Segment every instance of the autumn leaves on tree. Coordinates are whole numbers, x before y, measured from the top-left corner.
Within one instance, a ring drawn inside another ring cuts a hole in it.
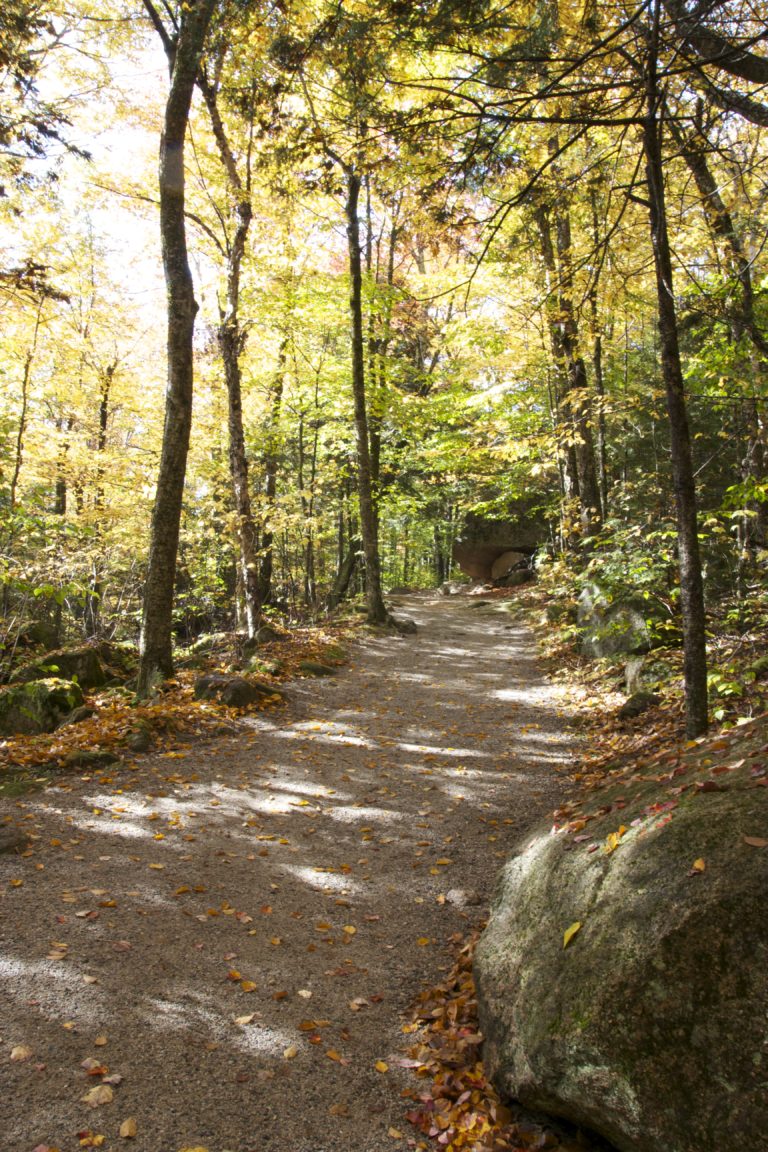
[[[387,622],[383,588],[401,583],[428,585],[449,574],[451,545],[467,511],[502,520],[523,503],[552,527],[540,544],[574,583],[598,571],[616,592],[635,583],[650,605],[681,622],[689,734],[707,725],[706,601],[755,597],[765,536],[763,389],[766,351],[761,212],[765,197],[764,22],[735,1],[715,8],[659,0],[634,6],[367,3],[245,6],[212,0],[180,5],[122,4],[109,21],[95,20],[88,0],[46,12],[18,0],[4,19],[1,56],[8,98],[0,116],[5,256],[0,275],[5,331],[2,371],[9,382],[0,416],[5,452],[3,522],[8,637],[33,597],[60,631],[132,633],[142,611],[140,691],[148,692],[173,670],[173,635],[237,625],[252,639],[270,611],[315,612],[352,591],[364,593],[370,622]],[[131,130],[141,157],[117,180],[87,131],[96,106],[88,96],[61,98],[89,74],[117,93],[119,64],[158,70],[158,48],[165,60],[166,88],[138,83],[114,100],[109,131]],[[158,206],[168,323],[129,291],[109,250],[131,234],[145,284],[161,265],[149,251]],[[160,138],[159,176],[147,166]],[[167,389],[159,370],[167,347]]]

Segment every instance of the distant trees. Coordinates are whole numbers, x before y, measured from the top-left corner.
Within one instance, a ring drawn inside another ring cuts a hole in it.
[[[369,619],[386,620],[385,587],[433,581],[451,572],[451,545],[467,511],[501,519],[522,502],[553,523],[547,546],[577,582],[594,572],[638,585],[685,637],[689,732],[706,723],[705,601],[735,595],[741,615],[763,580],[761,557],[768,535],[764,386],[768,354],[765,238],[768,168],[763,122],[764,21],[735,0],[714,8],[662,0],[627,8],[544,4],[532,13],[487,0],[465,5],[291,4],[268,10],[220,2],[119,8],[126,18],[106,36],[80,0],[67,8],[106,85],[116,53],[146,53],[149,34],[163,44],[171,71],[161,169],[160,201],[169,307],[167,402],[162,446],[154,356],[137,376],[138,349],[157,347],[157,324],[105,245],[63,244],[60,229],[85,234],[69,182],[77,168],[59,143],[62,192],[27,179],[32,146],[5,173],[6,188],[26,187],[24,217],[12,195],[0,200],[0,224],[12,238],[0,295],[3,318],[0,413],[0,552],[15,589],[45,585],[59,604],[62,628],[132,630],[149,539],[149,572],[144,599],[142,691],[171,671],[172,631],[236,625],[253,635],[264,611],[318,612],[350,590],[366,594]],[[40,6],[16,2],[20,32],[4,60],[18,80],[0,149],[14,147],[10,128],[34,107],[39,45],[50,37]],[[150,177],[137,166],[135,185],[88,181],[88,207],[97,232],[117,191],[141,212],[158,200]],[[114,126],[161,113],[154,92],[146,91],[141,115],[116,101]],[[41,579],[43,537],[56,560],[57,581]],[[154,527],[148,532],[147,511],[156,490]]]

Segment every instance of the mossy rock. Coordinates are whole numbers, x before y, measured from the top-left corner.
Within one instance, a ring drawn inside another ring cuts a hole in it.
[[[99,656],[108,667],[108,671],[115,674],[121,683],[126,677],[135,673],[138,667],[139,655],[137,647],[129,643],[110,641],[104,641],[99,644],[98,649]]]
[[[41,659],[17,669],[11,677],[11,684],[21,684],[55,677],[70,681],[75,680],[84,689],[98,688],[104,685],[107,679],[97,648],[84,646],[76,649],[63,649],[47,653]]]
[[[115,753],[105,750],[74,749],[66,755],[64,763],[67,768],[99,768],[108,766],[117,762],[119,758]]]
[[[725,739],[721,736],[666,758],[677,767],[668,781],[638,763],[635,772],[584,798],[580,812],[587,822],[553,832],[551,819],[527,833],[502,873],[487,928],[478,946],[474,963],[484,1067],[501,1093],[531,1108],[561,1116],[600,1133],[622,1152],[722,1152],[734,1148],[760,1152],[768,1147],[768,1107],[765,1023],[768,1012],[768,846],[768,792],[753,775],[768,737],[768,722],[762,717]]]
[[[65,717],[83,705],[83,694],[80,686],[72,681],[58,678],[46,678],[12,686],[0,692],[0,735],[4,736],[37,734],[53,732]]]
[[[195,699],[216,700],[229,707],[244,708],[280,694],[274,686],[240,676],[216,673],[204,676],[197,680],[194,687]]]
[[[59,643],[59,636],[57,628],[52,624],[43,620],[34,620],[23,624],[19,630],[16,642],[19,647],[32,647],[41,646],[51,650]]]
[[[248,664],[244,670],[246,674],[276,676],[283,670],[283,665],[280,660],[265,659],[254,657]]]

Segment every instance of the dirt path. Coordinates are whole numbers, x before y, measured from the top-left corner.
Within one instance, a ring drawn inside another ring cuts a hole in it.
[[[562,799],[563,785],[556,771],[570,753],[556,691],[539,676],[532,637],[505,613],[467,599],[437,600],[412,597],[399,610],[418,621],[418,635],[368,640],[336,679],[293,684],[289,706],[255,719],[247,733],[171,755],[148,756],[101,777],[76,777],[5,808],[37,836],[30,857],[0,857],[0,1150],[30,1152],[41,1144],[69,1152],[83,1147],[77,1133],[103,1135],[102,1149],[174,1152],[186,1147],[219,1152],[375,1152],[405,1148],[412,1135],[399,1092],[411,1075],[390,1062],[404,1045],[403,1015],[424,982],[435,983],[449,960],[445,940],[481,918],[499,865],[522,830]],[[103,1081],[80,1066],[89,1057],[122,1079],[111,1087],[114,1100],[93,1108],[80,1099]],[[129,1117],[136,1121],[136,1138],[120,1139],[118,1129]],[[476,894],[480,903],[456,907],[455,890]],[[32,1050],[27,1059],[9,1059],[16,1046]]]

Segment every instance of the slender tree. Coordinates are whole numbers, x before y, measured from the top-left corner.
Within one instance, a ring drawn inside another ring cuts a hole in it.
[[[162,451],[151,530],[148,572],[144,590],[138,685],[139,695],[148,695],[160,680],[172,674],[172,607],[185,475],[191,427],[193,383],[193,333],[197,305],[187,251],[185,209],[184,145],[194,88],[216,0],[190,0],[177,6],[166,25],[152,0],[143,0],[144,6],[166,52],[171,76],[160,146],[159,176],[161,241],[167,292],[167,321],[168,377]]]

